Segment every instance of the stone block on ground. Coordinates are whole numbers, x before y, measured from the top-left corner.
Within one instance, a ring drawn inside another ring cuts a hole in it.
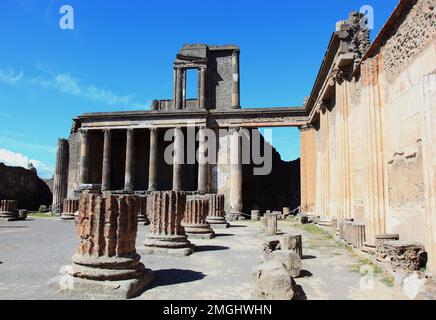
[[[277,261],[271,261],[258,266],[255,271],[254,278],[254,298],[261,300],[292,300],[296,293],[296,283],[282,263]]]
[[[277,261],[282,263],[286,268],[289,273],[293,278],[297,278],[300,274],[302,269],[302,264],[301,259],[298,254],[290,250],[277,250],[272,252],[269,256],[267,261]]]
[[[301,259],[303,256],[302,236],[301,235],[297,235],[285,234],[280,237],[280,250],[290,250],[298,254]]]
[[[427,254],[425,250],[424,246],[418,243],[414,242],[399,240],[395,240],[393,241],[388,241],[384,242],[384,249],[386,253],[386,260],[389,261],[391,267],[394,272],[398,272],[399,271],[407,273],[409,272],[418,271],[422,268],[426,267],[427,259]]]

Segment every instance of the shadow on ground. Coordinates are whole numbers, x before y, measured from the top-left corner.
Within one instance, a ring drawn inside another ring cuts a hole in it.
[[[157,287],[173,285],[177,284],[197,281],[203,279],[206,275],[201,272],[194,271],[190,270],[174,269],[167,269],[161,270],[154,271],[155,277],[151,284],[150,289]]]
[[[227,250],[230,248],[225,246],[207,245],[196,245],[195,250],[195,252],[215,251]]]

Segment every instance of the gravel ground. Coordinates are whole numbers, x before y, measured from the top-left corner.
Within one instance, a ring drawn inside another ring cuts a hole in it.
[[[264,237],[261,232],[259,223],[247,222],[237,222],[231,228],[217,231],[217,238],[210,240],[191,240],[198,248],[193,255],[186,257],[143,256],[142,261],[146,267],[155,271],[156,278],[145,292],[136,299],[219,299],[250,299],[252,290],[252,270],[260,261],[261,248]],[[78,244],[74,224],[54,218],[31,218],[27,221],[17,222],[0,222],[0,299],[66,299],[70,297],[57,294],[45,284],[58,274],[62,267],[68,265]],[[392,289],[383,284],[378,277],[375,277],[373,288],[361,287],[362,276],[352,270],[358,262],[357,258],[345,249],[337,247],[334,242],[321,235],[308,232],[290,222],[281,222],[278,227],[283,231],[302,234],[304,243],[303,276],[295,280],[299,286],[302,299],[392,299]],[[141,247],[141,242],[147,231],[147,227],[141,225],[138,231],[137,248]]]

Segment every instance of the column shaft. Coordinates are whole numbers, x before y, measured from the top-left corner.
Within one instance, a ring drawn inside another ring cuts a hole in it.
[[[240,75],[239,71],[240,67],[239,66],[239,52],[240,51],[236,50],[233,52],[232,59],[232,108],[236,109],[240,108]]]
[[[68,181],[68,175],[69,153],[69,145],[68,140],[64,139],[59,139],[58,142],[57,147],[56,166],[53,187],[53,192],[52,213],[61,213],[63,208],[63,200],[67,197]]]
[[[205,91],[206,83],[205,85],[206,79],[206,69],[202,67],[202,68],[199,69],[199,108],[205,108]]]
[[[208,193],[208,169],[209,169],[207,156],[206,155],[207,144],[206,139],[206,127],[200,127],[199,132],[199,148],[198,155],[199,153],[198,162],[198,192],[203,193]]]
[[[158,131],[155,127],[150,130],[150,143],[149,164],[149,179],[148,190],[151,191],[156,191],[157,187],[157,166],[158,144]]]
[[[177,68],[176,71],[176,81],[175,100],[175,108],[177,109],[181,109],[182,107],[182,91],[183,83],[182,74],[182,70],[181,68]]]
[[[231,175],[230,194],[230,198],[232,213],[242,213],[243,206],[242,197],[242,157],[240,136],[237,128],[232,131],[231,142],[231,151],[230,149],[231,157],[231,163],[230,167]]]
[[[125,177],[125,185],[124,187],[125,191],[132,192],[134,189],[134,131],[133,129],[129,129],[128,131],[127,129],[126,150],[126,156]]]
[[[175,128],[174,137],[174,148],[173,171],[173,189],[174,191],[178,191],[182,189],[181,182],[181,172],[183,160],[183,134],[181,128]]]
[[[111,156],[111,131],[109,130],[104,130],[104,137],[103,154],[102,175],[102,190],[110,190],[110,178]]]
[[[80,185],[86,184],[88,182],[89,166],[89,145],[88,136],[89,134],[87,130],[81,130],[80,132],[81,136],[80,155],[80,172],[79,181]]]

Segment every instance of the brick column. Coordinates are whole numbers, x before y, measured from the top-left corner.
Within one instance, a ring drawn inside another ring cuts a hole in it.
[[[80,148],[80,171],[79,184],[81,185],[86,184],[88,183],[89,167],[89,143],[88,138],[89,132],[85,129],[81,129],[80,132],[81,141]]]
[[[62,206],[63,202],[67,195],[68,185],[68,175],[69,153],[69,145],[68,140],[64,139],[59,139],[57,145],[56,164],[54,180],[53,185],[53,193],[52,212],[59,215],[62,211]]]
[[[99,298],[108,296],[118,298],[130,298],[142,292],[147,284],[154,278],[151,270],[146,269],[140,261],[140,256],[136,253],[135,243],[137,232],[137,216],[139,201],[138,196],[127,196],[105,195],[83,192],[80,199],[78,225],[78,235],[80,239],[80,243],[77,253],[72,257],[73,264],[65,270],[65,274],[62,281],[55,281],[52,285],[61,291],[67,291],[95,298]]]
[[[209,212],[206,221],[214,228],[229,228],[230,224],[226,221],[224,208],[225,204],[225,196],[222,194],[208,194],[206,195],[209,200]]]
[[[102,189],[103,191],[108,190],[110,190],[110,179],[111,179],[110,175],[111,159],[111,130],[107,129],[108,130],[104,130],[104,137],[103,154],[102,175]]]
[[[158,130],[157,128],[154,128],[150,129],[150,144],[149,165],[149,176],[148,191],[156,191],[157,189],[157,167],[158,145]]]
[[[186,204],[186,193],[175,191],[168,191],[164,192],[153,192],[148,195],[147,207],[148,217],[150,220],[149,233],[146,237],[143,243],[145,248],[140,251],[147,254],[156,254],[182,256],[190,255],[193,251],[193,245],[188,241],[184,228],[181,223],[183,218]]]
[[[206,223],[206,218],[209,212],[209,201],[207,197],[201,196],[192,196],[187,198],[185,211],[184,218],[182,223],[189,238],[211,239],[215,237],[215,234],[207,221]]]
[[[175,191],[179,191],[182,189],[181,180],[181,172],[183,160],[183,149],[184,145],[183,138],[183,133],[180,127],[174,129],[174,148],[173,171],[173,188],[171,188]]]
[[[207,144],[206,139],[206,129],[204,126],[199,128],[199,147],[198,180],[198,192],[203,194],[208,192],[208,173],[209,171],[208,158],[206,155]]]
[[[75,220],[75,215],[77,211],[78,213],[79,207],[79,199],[65,199],[63,203],[63,211],[60,218],[63,220]]]
[[[125,177],[125,183],[124,190],[127,192],[133,192],[134,190],[134,130],[132,129],[128,129],[127,131],[126,148],[126,154]]]
[[[1,200],[0,205],[0,219],[8,221],[12,221],[17,219],[18,217],[17,202],[16,200]]]
[[[146,195],[144,196],[139,196],[139,205],[138,220],[138,224],[143,225],[149,225],[150,223],[150,222],[147,216],[147,197]]]

